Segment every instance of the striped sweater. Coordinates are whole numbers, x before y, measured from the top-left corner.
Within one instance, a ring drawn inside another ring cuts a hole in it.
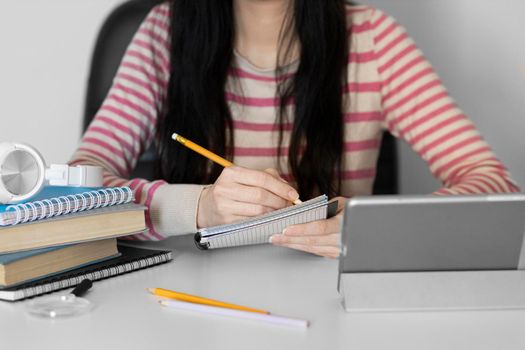
[[[470,121],[448,95],[435,72],[403,28],[387,15],[372,7],[347,5],[350,48],[346,83],[343,90],[345,103],[344,110],[344,170],[341,196],[371,195],[382,132],[387,130],[410,145],[427,163],[433,175],[444,184],[437,194],[464,194],[518,191],[507,170],[496,157]],[[158,120],[164,114],[170,68],[169,6],[163,3],[152,10],[137,31],[124,56],[108,95],[82,140],[70,163],[98,165],[105,169],[104,181],[107,186],[129,186],[135,191],[136,201],[148,206],[147,219],[149,233],[133,236],[139,240],[160,240],[167,236],[195,232],[197,205],[203,185],[171,184],[161,180],[150,182],[140,178],[129,179],[130,174],[140,156],[156,139]],[[225,89],[234,124],[234,162],[238,165],[255,169],[277,168],[277,140],[278,126],[274,125],[278,102],[275,97],[277,81],[291,78],[298,66],[297,62],[286,67],[284,76],[276,77],[275,70],[261,70],[236,53]],[[284,146],[289,140],[291,125],[284,125]],[[281,169],[288,169],[286,156],[281,158]],[[287,154],[286,146],[281,154]]]

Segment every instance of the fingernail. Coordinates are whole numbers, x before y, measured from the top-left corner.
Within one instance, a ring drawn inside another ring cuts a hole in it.
[[[295,191],[293,190],[288,193],[289,197],[292,201],[297,201],[295,200],[299,199],[299,194]]]
[[[278,244],[279,242],[279,236],[281,235],[275,234],[277,235],[272,235],[269,239],[269,243],[274,244]]]
[[[288,227],[286,228],[282,231],[282,235],[291,236],[289,235],[294,235],[294,228],[292,227]]]

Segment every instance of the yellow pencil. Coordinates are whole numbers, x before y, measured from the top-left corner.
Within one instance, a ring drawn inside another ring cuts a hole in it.
[[[172,134],[172,139],[180,143],[190,149],[198,153],[211,160],[224,167],[227,167],[235,165],[233,163],[210,151],[199,145],[175,133]],[[292,202],[297,205],[303,202],[299,199]]]
[[[270,312],[266,311],[238,305],[232,304],[210,299],[205,298],[182,293],[160,288],[148,288],[147,290],[151,293],[155,295],[177,300],[182,301],[198,304],[208,305],[213,306],[231,309],[244,311],[263,314],[270,314]]]
[[[180,143],[190,149],[198,153],[211,160],[224,167],[233,166],[233,163],[208,150],[185,138],[175,133],[172,135],[172,139]]]

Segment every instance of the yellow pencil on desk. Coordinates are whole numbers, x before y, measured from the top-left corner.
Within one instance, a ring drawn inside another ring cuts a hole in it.
[[[225,308],[232,309],[249,312],[264,314],[269,314],[268,311],[247,307],[224,302],[192,295],[169,290],[160,288],[148,288],[147,290],[151,293],[158,296],[165,297],[171,299],[193,303]]]
[[[172,139],[180,143],[190,149],[198,153],[220,165],[224,167],[227,167],[235,165],[233,163],[216,154],[193,142],[175,133],[172,134]],[[299,199],[296,199],[293,203],[297,205],[303,202]]]
[[[297,327],[306,328],[309,326],[309,321],[270,314],[271,313],[267,311],[238,305],[178,292],[160,288],[147,288],[149,292],[155,295],[171,299],[173,300],[159,300],[160,305],[177,310],[192,311],[201,313],[245,319],[281,325],[293,326]]]

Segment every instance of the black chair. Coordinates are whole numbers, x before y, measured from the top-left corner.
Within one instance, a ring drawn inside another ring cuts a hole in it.
[[[104,23],[99,33],[92,59],[88,83],[83,127],[85,131],[100,107],[109,90],[123,55],[128,45],[139,26],[148,13],[160,1],[150,0],[133,0],[124,3],[113,10]],[[389,134],[385,133],[381,147],[376,178],[374,185],[374,194],[394,194],[398,192],[396,140]],[[131,177],[139,177],[152,180],[155,174],[156,151],[152,146],[140,159]]]
[[[85,131],[101,106],[110,88],[124,53],[134,34],[148,13],[160,1],[150,0],[132,0],[121,4],[113,10],[105,21],[98,35],[92,58],[88,82],[83,125],[83,130]],[[131,176],[133,178],[138,177],[151,180],[155,177],[156,151],[152,146],[148,151],[143,154]]]
[[[395,194],[399,194],[398,183],[398,165],[397,140],[388,132],[384,132],[377,165],[377,169],[375,181],[373,187],[373,194],[380,195]]]

